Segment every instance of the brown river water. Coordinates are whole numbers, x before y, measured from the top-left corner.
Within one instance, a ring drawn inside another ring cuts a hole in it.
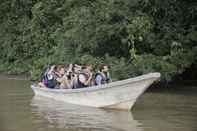
[[[173,87],[168,89],[164,89],[153,91],[148,90],[145,94],[142,95],[135,105],[131,112],[126,111],[112,110],[107,110],[94,108],[84,107],[73,105],[67,104],[60,101],[49,99],[42,97],[35,97],[30,87],[30,82],[26,80],[18,79],[9,79],[0,77],[0,131],[197,131],[197,86],[190,87],[192,86]]]

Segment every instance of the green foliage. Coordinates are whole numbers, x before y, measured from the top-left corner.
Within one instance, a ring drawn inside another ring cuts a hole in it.
[[[181,1],[173,0],[96,0],[44,0],[3,0],[0,4],[0,69],[1,72],[15,73],[15,74],[24,73],[30,73],[33,79],[38,80],[44,68],[51,64],[73,63],[90,64],[97,68],[100,63],[108,63],[111,67],[111,73],[114,80],[123,79],[150,72],[158,71],[162,73],[162,79],[168,81],[172,80],[173,76],[181,74],[193,64],[197,64],[197,2],[190,0],[185,0]]]
[[[144,74],[150,72],[160,72],[162,76],[163,81],[164,80],[166,80],[170,81],[172,76],[173,76],[177,73],[176,70],[177,72],[177,67],[169,62],[166,61],[164,57],[159,57],[149,54],[145,54],[147,55],[142,55],[137,57],[134,61],[135,62],[133,62],[136,68],[140,74]]]

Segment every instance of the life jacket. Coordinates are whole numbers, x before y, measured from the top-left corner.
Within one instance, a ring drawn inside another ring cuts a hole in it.
[[[105,75],[104,73],[98,72],[95,74],[95,80],[97,76],[100,75],[102,79],[101,80],[101,84],[104,84],[109,83],[110,79],[109,76]],[[96,83],[96,79],[94,83],[96,84],[94,85],[99,85]]]
[[[48,80],[48,82],[47,87],[50,88],[54,88],[59,85],[59,84],[55,78]]]
[[[86,80],[88,80],[89,76],[88,75],[84,73],[81,73],[77,75],[77,79],[73,88],[76,88],[74,89],[79,88],[83,88],[88,87],[88,85],[84,85],[79,79],[79,75],[81,75],[85,76]]]

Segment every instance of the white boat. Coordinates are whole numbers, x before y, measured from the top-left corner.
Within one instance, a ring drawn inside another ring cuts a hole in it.
[[[41,88],[35,85],[32,85],[31,87],[36,95],[41,96],[48,97],[57,100],[63,101],[68,103],[86,106],[102,108],[123,109],[130,110],[133,106],[136,101],[154,81],[159,80],[160,76],[160,73],[150,73],[148,74],[147,74],[136,77],[110,83],[99,86],[94,86],[85,88],[75,89],[57,89]]]

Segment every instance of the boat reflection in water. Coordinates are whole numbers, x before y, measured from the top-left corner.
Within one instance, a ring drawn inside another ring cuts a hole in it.
[[[76,130],[84,131],[91,130],[103,130],[114,130],[129,131],[133,130],[134,131],[143,131],[140,127],[141,124],[137,121],[133,119],[132,113],[127,111],[107,110],[80,106],[69,104],[59,101],[57,101],[40,96],[34,96],[31,103],[32,108],[32,112],[34,113],[37,118],[33,119],[38,119],[37,123],[40,123],[40,120],[44,120],[44,123],[48,124],[50,128],[55,129],[68,129],[69,131]]]

